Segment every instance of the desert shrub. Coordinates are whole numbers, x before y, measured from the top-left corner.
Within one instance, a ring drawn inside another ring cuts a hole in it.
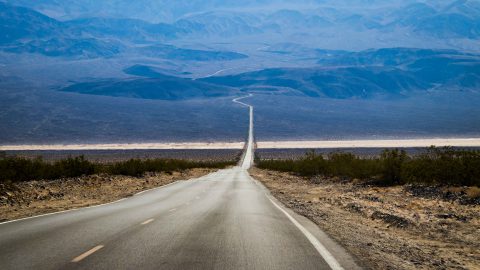
[[[236,161],[193,161],[169,159],[150,159],[144,160],[136,159],[108,164],[100,164],[92,163],[82,156],[78,157],[63,159],[53,163],[46,162],[40,158],[34,159],[29,159],[13,157],[0,158],[0,181],[24,181],[40,179],[55,179],[67,177],[75,177],[83,175],[90,175],[96,173],[104,173],[116,175],[141,176],[146,172],[159,172],[180,171],[195,168],[213,168],[220,169],[228,166],[235,165]]]
[[[308,175],[310,176],[319,174],[324,173],[326,168],[325,165],[325,161],[323,157],[324,156],[318,155],[314,152],[316,151],[309,151],[311,152],[307,152],[302,162],[292,164],[295,166],[295,171],[300,174],[304,175]]]
[[[351,178],[365,179],[378,174],[380,167],[376,159],[363,159],[357,156],[350,153],[336,152],[328,155],[327,168],[326,173],[327,171],[328,176],[337,176]]]
[[[471,150],[456,150],[450,147],[440,148],[431,147],[424,153],[407,161],[403,167],[402,172],[402,177],[405,183],[411,183],[444,184],[472,186],[475,185],[480,186],[480,152]]]
[[[25,181],[35,179],[52,179],[66,177],[72,177],[91,174],[95,172],[95,165],[87,160],[83,156],[65,159],[52,163],[45,162],[41,158],[31,159],[9,157],[0,159],[0,180]]]
[[[30,160],[21,158],[13,158],[9,157],[0,159],[0,164],[1,180],[10,180],[23,181],[27,180],[31,177],[39,177],[43,176],[43,171],[45,171],[44,165],[41,159]]]
[[[321,175],[330,177],[335,176],[347,178],[370,179],[381,185],[393,185],[409,183],[449,185],[480,186],[480,152],[472,150],[459,150],[448,147],[442,148],[431,147],[421,154],[416,156],[408,156],[404,150],[395,149],[391,150],[384,150],[378,158],[362,158],[349,153],[335,152],[329,154],[326,159],[310,151],[303,158],[294,160],[258,160],[256,165],[260,168],[294,173],[303,176]]]
[[[382,168],[380,181],[379,183],[386,185],[400,184],[402,181],[402,172],[404,164],[407,159],[407,153],[403,150],[394,149],[392,150],[384,150],[381,155],[379,161],[381,164]]]
[[[286,172],[293,172],[300,175],[305,176],[311,176],[324,173],[326,169],[325,166],[325,161],[322,155],[317,155],[314,151],[310,151],[305,154],[305,157],[299,160],[257,160],[257,167],[267,169],[269,169]]]
[[[287,172],[292,172],[302,176],[312,176],[316,175],[335,176],[347,177],[364,179],[372,175],[378,174],[379,170],[378,162],[371,159],[362,159],[350,153],[335,152],[330,154],[325,159],[322,155],[318,155],[313,151],[309,151],[303,158],[296,160],[259,160],[257,163],[257,167],[266,169],[270,169]]]
[[[51,165],[50,175],[47,174],[47,178],[51,179],[61,177],[74,177],[84,175],[89,175],[95,173],[95,164],[85,159],[83,155],[79,157],[63,159],[54,163],[52,167]]]

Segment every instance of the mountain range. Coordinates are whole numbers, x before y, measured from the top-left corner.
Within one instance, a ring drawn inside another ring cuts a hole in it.
[[[95,138],[108,141],[126,129],[126,134],[111,140],[143,138],[150,140],[172,139],[181,132],[183,141],[194,137],[243,138],[242,130],[246,123],[238,124],[240,108],[231,109],[231,98],[252,93],[259,123],[265,127],[258,133],[266,137],[278,134],[312,138],[331,131],[322,128],[324,124],[331,129],[339,129],[339,134],[364,134],[400,134],[480,134],[477,104],[480,86],[480,0],[300,0],[295,2],[284,0],[206,0],[202,1],[126,0],[97,1],[93,0],[0,0],[0,89],[2,97],[0,119],[1,140],[39,141]],[[417,122],[410,124],[411,110],[419,114]],[[403,123],[400,129],[389,124],[392,119]],[[98,135],[88,130],[89,125],[98,127]],[[152,110],[155,115],[150,118],[142,118]],[[432,114],[437,116],[435,124],[430,125]],[[218,119],[218,123],[212,124],[209,118]],[[187,129],[195,123],[195,132]],[[151,119],[155,128],[148,127]],[[231,113],[220,116],[223,110]],[[209,132],[201,132],[203,125]]]
[[[210,51],[177,48],[171,45],[166,44],[162,41],[174,38],[178,33],[187,31],[170,25],[164,24],[152,24],[144,21],[131,19],[95,18],[80,19],[64,22],[56,20],[31,9],[13,6],[0,2],[0,50],[12,53],[34,53],[56,57],[96,58],[101,57],[111,57],[123,53],[135,54],[168,59],[180,58],[190,60],[228,60],[248,57],[241,54],[232,52]]]
[[[287,1],[270,0],[266,1],[248,1],[240,5],[232,1],[200,1],[193,3],[182,1],[137,1],[130,3],[124,0],[106,1],[75,0],[66,2],[53,0],[33,1],[11,0],[0,2],[0,14],[1,28],[0,45],[8,45],[7,50],[13,52],[36,52],[41,53],[57,49],[57,54],[71,55],[72,51],[63,47],[81,47],[88,52],[95,50],[99,52],[87,56],[109,56],[122,52],[122,46],[134,44],[172,44],[180,41],[185,42],[194,39],[216,41],[237,40],[263,42],[275,41],[280,42],[295,40],[299,43],[312,47],[319,43],[330,49],[351,49],[362,50],[375,47],[418,47],[426,42],[431,46],[438,48],[478,50],[474,45],[480,36],[480,2],[472,0],[448,1],[448,4],[441,4],[436,1],[356,1],[300,1],[297,6],[289,5]],[[350,37],[364,40],[356,46],[343,42]],[[74,45],[75,41],[89,46]]]
[[[462,53],[450,50],[433,50],[398,48],[362,51],[357,53],[333,51],[325,54],[330,55],[327,59],[319,59],[319,66],[306,68],[273,68],[225,76],[217,76],[196,80],[166,75],[150,66],[136,65],[125,69],[124,73],[144,78],[132,80],[128,79],[118,79],[114,81],[75,84],[62,90],[66,91],[111,96],[119,96],[154,99],[183,99],[187,97],[200,97],[200,93],[205,97],[234,95],[243,92],[271,93],[312,97],[317,98],[321,97],[345,99],[350,98],[398,97],[411,95],[417,92],[431,91],[436,88],[460,91],[470,91],[477,92],[480,87],[480,55]]]

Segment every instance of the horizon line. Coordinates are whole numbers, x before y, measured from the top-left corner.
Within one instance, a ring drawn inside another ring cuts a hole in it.
[[[455,147],[480,147],[480,138],[422,138],[420,139],[370,139],[348,140],[269,140],[256,142],[258,149],[283,149],[334,148],[408,148],[437,146],[438,147],[450,146]],[[53,144],[22,144],[0,145],[0,151],[49,151],[102,150],[210,150],[233,149],[243,149],[245,142],[173,142],[169,143],[117,143]]]

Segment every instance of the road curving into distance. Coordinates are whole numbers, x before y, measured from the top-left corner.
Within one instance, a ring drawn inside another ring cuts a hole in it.
[[[245,106],[249,108],[249,123],[248,136],[242,162],[240,166],[244,169],[247,170],[253,165],[254,157],[254,137],[253,133],[254,127],[254,120],[253,122],[254,117],[254,113],[253,106],[250,105],[240,101],[239,100],[253,96],[254,95],[250,94],[247,96],[233,99],[232,101],[243,106]]]
[[[268,190],[250,176],[247,170],[253,163],[254,142],[253,137],[253,106],[240,102],[240,98],[233,101],[249,108],[250,124],[247,148],[241,166],[219,171],[194,180],[183,181],[140,193],[132,197],[108,204],[8,222],[0,224],[0,270],[12,269],[359,269],[352,257],[307,219],[297,215],[270,196]]]

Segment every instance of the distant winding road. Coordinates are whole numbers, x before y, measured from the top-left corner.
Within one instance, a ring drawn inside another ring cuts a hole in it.
[[[234,68],[224,68],[226,69],[222,69],[215,72],[211,74],[199,77],[198,78],[194,78],[193,80],[202,79],[213,77],[220,74],[221,73],[222,73],[229,70],[236,69]]]
[[[248,96],[233,101],[249,108],[250,122],[248,141],[241,166],[216,172],[192,181],[181,181],[159,188],[140,193],[132,197],[108,204],[19,220],[0,224],[0,270],[12,269],[357,269],[358,267],[350,256],[307,219],[297,215],[277,202],[262,185],[250,177],[247,170],[253,163],[254,144],[253,135],[253,107],[240,101]]]

